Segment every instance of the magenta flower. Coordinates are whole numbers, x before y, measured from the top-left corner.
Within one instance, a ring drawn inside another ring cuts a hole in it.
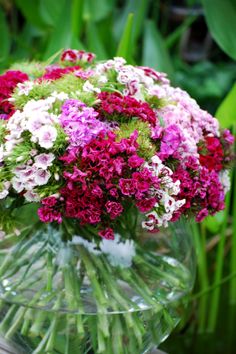
[[[112,228],[107,228],[104,230],[102,230],[98,232],[99,236],[101,236],[103,238],[110,240],[114,240],[114,232]]]
[[[108,201],[105,205],[107,211],[111,218],[112,219],[114,219],[120,215],[123,211],[123,207],[120,203],[116,202]]]

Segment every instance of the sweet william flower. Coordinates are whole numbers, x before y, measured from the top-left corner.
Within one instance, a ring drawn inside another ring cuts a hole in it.
[[[200,210],[196,216],[196,218],[195,218],[197,222],[202,222],[200,221],[204,220],[205,217],[209,215],[207,214],[209,214],[207,209],[205,208],[201,210],[201,212]]]
[[[145,161],[144,159],[140,157],[136,154],[132,155],[130,158],[129,156],[128,163],[131,168],[136,168],[141,166]]]
[[[62,221],[62,217],[60,212],[52,209],[51,208],[47,206],[44,206],[38,209],[38,215],[40,220],[47,223],[50,222],[56,221],[57,223],[61,223]]]
[[[57,137],[57,131],[55,127],[48,125],[43,125],[42,127],[38,129],[35,133],[35,135],[37,138],[38,142],[40,146],[46,149],[48,149],[52,148],[55,141]]]
[[[225,140],[226,141],[230,144],[233,144],[235,139],[234,138],[234,137],[230,132],[228,129],[225,129],[223,132],[223,137]]]
[[[189,95],[180,89],[171,87],[166,77],[150,68],[128,65],[122,57],[90,65],[94,57],[91,53],[75,50],[65,50],[59,63],[47,67],[44,76],[36,82],[28,79],[25,84],[19,84],[14,96],[3,102],[0,91],[0,105],[7,105],[1,109],[1,127],[3,131],[0,147],[0,181],[2,197],[19,194],[28,201],[36,202],[44,196],[39,213],[41,220],[45,222],[62,222],[62,217],[76,219],[81,226],[91,225],[96,230],[100,230],[100,236],[109,239],[114,237],[113,229],[127,211],[136,207],[140,213],[147,214],[143,226],[151,231],[177,220],[182,215],[192,215],[200,221],[207,215],[211,215],[224,207],[224,198],[229,183],[225,171],[233,157],[232,150],[233,137],[228,130],[220,131],[217,120],[201,109]],[[4,82],[1,93],[5,97],[10,93],[5,84],[6,80],[0,77]],[[13,88],[15,74],[8,73],[9,84]],[[30,99],[32,87],[36,94],[34,100]],[[20,108],[14,113],[12,103]],[[43,91],[52,92],[46,99]],[[2,185],[7,176],[8,186]],[[87,69],[77,68],[78,63]],[[48,196],[50,189],[55,194]],[[21,100],[26,102],[22,107]],[[7,122],[2,120],[9,117]],[[63,77],[62,81],[55,81]],[[68,81],[68,85],[61,86]]]
[[[50,153],[48,154],[42,153],[44,154],[40,154],[36,156],[35,155],[34,162],[34,166],[39,169],[43,169],[45,170],[50,166],[51,166],[55,158],[54,154]]]
[[[122,194],[125,195],[129,196],[135,194],[136,188],[135,190],[134,184],[132,179],[127,179],[121,178],[119,181],[119,186]]]
[[[98,235],[105,239],[112,240],[114,240],[114,232],[112,228],[107,228],[98,232]]]
[[[112,219],[114,219],[118,217],[123,211],[123,207],[120,203],[111,201],[108,201],[105,205],[107,211],[111,218]]]
[[[148,199],[144,199],[137,202],[136,203],[137,208],[143,213],[149,212],[149,211],[153,209],[157,201],[156,202],[156,198],[152,198]]]
[[[42,204],[46,206],[51,207],[55,206],[57,203],[57,199],[53,196],[49,196],[51,197],[44,198],[41,202]]]
[[[51,173],[50,172],[45,170],[46,169],[37,169],[34,173],[34,177],[36,185],[40,186],[43,185],[47,184],[48,181],[51,175]]]

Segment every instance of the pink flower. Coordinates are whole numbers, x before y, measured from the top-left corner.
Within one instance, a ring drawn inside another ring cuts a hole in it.
[[[68,49],[64,51],[63,52],[61,56],[61,61],[68,61],[74,63],[78,62],[78,61],[90,63],[95,59],[95,55],[93,53],[82,51],[84,50],[76,50]]]
[[[132,179],[126,179],[122,178],[119,180],[119,184],[122,194],[125,195],[130,195],[135,194],[135,189],[134,184]]]
[[[119,194],[116,188],[111,188],[109,191],[110,195],[114,198],[118,198],[119,196]]]
[[[46,222],[50,222],[57,221],[59,223],[63,222],[62,221],[62,217],[60,212],[52,209],[51,208],[47,206],[44,206],[38,209],[38,215],[41,221]]]
[[[107,228],[104,230],[102,230],[98,232],[99,236],[101,236],[103,238],[110,240],[114,240],[114,232],[112,228]]]
[[[120,215],[123,211],[123,207],[120,203],[109,201],[105,204],[105,206],[107,211],[110,215],[111,219],[114,219]]]
[[[200,213],[199,211],[195,219],[197,223],[198,222],[201,222],[207,215],[208,217],[208,211],[205,207],[204,209],[200,210]]]
[[[223,132],[223,137],[225,141],[229,144],[233,144],[234,142],[234,137],[230,132],[228,129],[225,129]]]
[[[128,163],[131,168],[136,168],[141,166],[145,161],[145,160],[137,155],[133,155],[128,159]]]
[[[178,148],[181,142],[181,135],[180,130],[177,125],[171,124],[173,125],[168,126],[164,131],[163,137],[161,141],[160,153],[157,155],[161,156],[162,159],[164,159],[168,157],[174,153]]]
[[[54,206],[57,202],[57,199],[53,196],[49,196],[51,197],[47,197],[42,200],[41,203],[46,206],[50,207]]]
[[[140,211],[140,212],[144,213],[149,211],[152,210],[156,203],[157,202],[155,198],[152,198],[148,199],[144,199],[137,202],[136,205]]]
[[[95,185],[92,190],[92,194],[97,197],[102,198],[103,196],[103,192],[101,188],[97,185]]]

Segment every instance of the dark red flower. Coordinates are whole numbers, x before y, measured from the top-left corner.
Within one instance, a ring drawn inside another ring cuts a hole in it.
[[[126,116],[128,118],[136,117],[155,126],[157,121],[155,113],[147,103],[139,101],[133,97],[129,96],[122,96],[121,94],[117,93],[102,92],[97,96],[101,101],[100,105],[97,109],[100,113],[109,119],[109,115],[114,115],[114,117],[120,116],[122,117]]]
[[[1,75],[0,76],[0,111],[1,115],[0,119],[6,119],[11,116],[14,112],[14,106],[8,100],[13,92],[18,83],[21,83],[29,79],[27,74],[20,71],[14,71],[10,70]]]

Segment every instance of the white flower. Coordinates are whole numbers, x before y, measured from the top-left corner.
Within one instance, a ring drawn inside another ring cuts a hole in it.
[[[9,193],[7,189],[5,189],[1,191],[0,194],[0,199],[2,199],[6,198],[6,197]]]
[[[231,185],[229,172],[228,170],[224,170],[219,173],[219,179],[223,187],[225,195],[230,189],[230,183]]]
[[[83,86],[83,91],[87,92],[91,92],[100,93],[101,91],[101,90],[93,85],[88,81],[87,80]]]
[[[19,90],[18,89],[18,94],[19,96],[24,95],[28,96],[30,92],[35,85],[35,83],[31,81],[26,81],[23,83],[18,83],[17,86]]]
[[[63,92],[57,93],[59,92],[54,91],[51,95],[52,97],[62,101],[68,99],[69,97],[67,93]]]
[[[47,149],[49,149],[53,147],[53,143],[54,143],[57,137],[57,131],[55,127],[48,125],[43,125],[36,133],[36,137],[37,135],[39,145],[44,148]]]
[[[43,153],[41,154],[36,156],[35,158],[35,162],[33,166],[34,166],[40,169],[40,168],[45,170],[50,166],[52,165],[52,162],[55,158],[54,154],[51,153],[47,154]]]
[[[4,199],[9,193],[9,191],[8,191],[11,185],[10,182],[6,181],[8,182],[4,182],[2,186],[3,187],[1,192],[0,190],[0,199]]]
[[[32,115],[30,119],[28,121],[26,127],[33,135],[35,132],[35,131],[39,130],[45,123],[44,119],[43,121],[41,114],[39,118],[39,116],[34,114],[35,115]]]
[[[108,82],[108,78],[104,75],[100,75],[98,78],[98,83],[100,84],[104,84]]]
[[[27,201],[32,202],[39,202],[40,200],[40,196],[32,190],[28,190],[25,194],[24,192],[24,196]]]
[[[25,187],[21,180],[16,177],[13,177],[12,181],[12,185],[16,192],[19,193],[23,191]]]
[[[48,181],[51,175],[51,173],[50,172],[43,169],[39,169],[35,171],[34,176],[35,181],[36,185],[40,186],[41,185],[45,185]]]

